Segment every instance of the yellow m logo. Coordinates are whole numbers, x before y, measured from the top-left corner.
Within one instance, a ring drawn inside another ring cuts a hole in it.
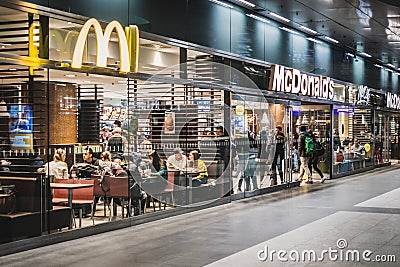
[[[71,66],[73,68],[81,68],[82,64],[82,60],[85,43],[90,29],[93,26],[96,38],[96,66],[101,67],[107,67],[107,50],[111,35],[115,28],[118,37],[120,56],[120,72],[137,72],[138,68],[139,50],[139,31],[137,26],[131,25],[124,30],[122,26],[119,22],[115,21],[110,22],[105,29],[104,34],[101,26],[98,20],[91,17],[83,26],[79,34],[74,51]]]

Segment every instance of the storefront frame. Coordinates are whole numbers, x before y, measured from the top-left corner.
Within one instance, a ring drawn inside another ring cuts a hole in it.
[[[153,76],[145,73],[136,73],[122,74],[111,70],[94,67],[84,67],[79,70],[63,66],[62,62],[43,59],[33,59],[28,57],[18,56],[0,53],[1,61],[16,64],[32,67],[38,67],[67,71],[102,75],[126,78],[130,80],[146,80]],[[184,49],[192,49],[203,52],[206,52],[216,56],[227,57],[231,60],[238,60],[258,65],[258,66],[268,68],[271,64],[264,62],[228,53],[172,39],[143,32],[141,37],[146,39],[163,42],[177,46]],[[63,20],[70,20],[79,23],[83,23],[87,18],[56,10],[45,8],[41,8],[35,5],[30,6],[27,4],[24,6],[15,5],[7,2],[3,6],[26,12],[31,12],[51,18],[55,18]],[[333,114],[333,105],[347,105],[343,103],[308,97],[303,97],[281,93],[276,93],[263,90],[264,96],[279,101],[288,101],[290,107],[290,101],[298,102],[305,101],[330,105],[331,114]],[[201,208],[192,208],[188,209],[182,208],[177,208],[170,211],[167,211],[161,214],[145,215],[147,220],[155,220],[161,217],[167,217],[172,214],[179,214],[199,209]],[[138,223],[136,219],[130,219],[112,223],[114,224],[103,228],[114,229],[134,225]],[[174,79],[162,77],[152,77],[165,82],[179,84],[188,84],[187,80],[174,78]],[[69,238],[76,238],[82,236],[88,235],[88,233],[83,233],[88,229],[77,229],[76,233],[72,234],[68,237],[60,238],[60,240],[66,240]],[[228,203],[232,200],[241,197],[227,196],[208,206]],[[260,194],[271,191],[269,188],[256,193],[250,192],[243,195],[243,197],[250,197],[260,193]],[[216,88],[217,86],[195,81],[193,85],[205,87]],[[90,228],[89,234],[104,232],[99,228]],[[220,89],[228,94],[230,88],[222,86]],[[337,177],[331,174],[332,179]],[[53,236],[48,236],[49,241]],[[296,184],[292,184],[289,186],[296,186]],[[333,146],[333,139],[331,144]]]

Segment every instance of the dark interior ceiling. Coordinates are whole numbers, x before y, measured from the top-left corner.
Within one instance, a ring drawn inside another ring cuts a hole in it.
[[[229,2],[242,6],[250,10],[254,13],[263,16],[294,28],[324,41],[323,36],[328,36],[340,42],[336,45],[344,48],[350,52],[360,54],[364,52],[372,56],[369,60],[376,61],[376,63],[394,64],[387,67],[395,69],[400,67],[399,63],[400,47],[400,1],[396,0],[247,0],[251,3],[256,4],[255,8],[245,4],[243,0],[229,0]],[[270,11],[289,19],[291,22],[285,22],[270,15]],[[315,34],[305,31],[299,28],[300,24],[318,32]]]

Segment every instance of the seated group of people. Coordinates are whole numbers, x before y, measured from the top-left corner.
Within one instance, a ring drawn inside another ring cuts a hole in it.
[[[154,150],[149,151],[148,155],[150,163],[156,172],[152,172],[148,166],[141,167],[139,171],[146,176],[154,175],[158,175],[167,180],[168,175],[168,171],[180,171],[183,175],[189,173],[193,173],[197,176],[193,176],[192,181],[192,186],[196,187],[207,183],[208,177],[207,168],[203,160],[200,159],[200,153],[196,150],[190,151],[188,157],[185,156],[180,148],[175,148],[172,155],[167,158],[166,164],[160,157],[158,153]]]
[[[107,174],[117,176],[127,176],[126,171],[122,168],[121,163],[121,157],[115,157],[112,159],[111,153],[108,151],[102,152],[100,160],[94,157],[92,148],[86,147],[83,154],[83,159],[84,163],[83,166],[93,166],[95,170],[102,174]],[[67,164],[65,161],[66,157],[66,151],[60,148],[55,151],[53,158],[53,161],[46,163],[43,168],[41,168],[37,171],[46,173],[50,177],[65,179],[70,178],[70,173],[72,178],[76,178],[76,173],[80,166],[80,164],[72,166],[70,172]]]
[[[192,186],[199,186],[207,183],[208,177],[207,168],[203,160],[200,159],[200,153],[196,150],[190,151],[188,157],[185,156],[180,148],[175,148],[171,157],[170,155],[165,163],[160,157],[157,151],[153,150],[148,152],[148,157],[149,161],[146,165],[138,164],[138,172],[145,176],[157,175],[167,180],[168,178],[168,171],[179,171],[183,174],[187,173],[194,174],[192,178]],[[101,155],[101,159],[98,159],[93,156],[93,151],[90,147],[86,147],[83,154],[83,158],[85,166],[89,165],[95,167],[99,173],[117,176],[128,176],[127,172],[121,167],[121,157],[112,157],[112,154],[108,151],[103,152]],[[76,166],[72,166],[70,172],[67,163],[65,162],[66,156],[66,151],[60,148],[55,151],[53,158],[53,161],[46,163],[44,167],[40,171],[45,172],[48,176],[52,176],[56,178],[62,178],[66,179],[70,177],[70,173],[76,172]]]

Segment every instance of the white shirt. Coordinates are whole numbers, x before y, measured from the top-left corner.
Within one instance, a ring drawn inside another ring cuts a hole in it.
[[[187,157],[184,155],[182,155],[182,159],[180,160],[176,160],[175,155],[176,154],[172,155],[167,159],[167,163],[171,163],[175,168],[176,169],[182,169],[186,168],[187,164]],[[170,167],[169,169],[171,169]]]
[[[67,179],[68,177],[68,167],[66,162],[60,161],[52,161],[45,164],[45,173],[50,176],[53,175],[54,175],[55,178],[62,178]]]

